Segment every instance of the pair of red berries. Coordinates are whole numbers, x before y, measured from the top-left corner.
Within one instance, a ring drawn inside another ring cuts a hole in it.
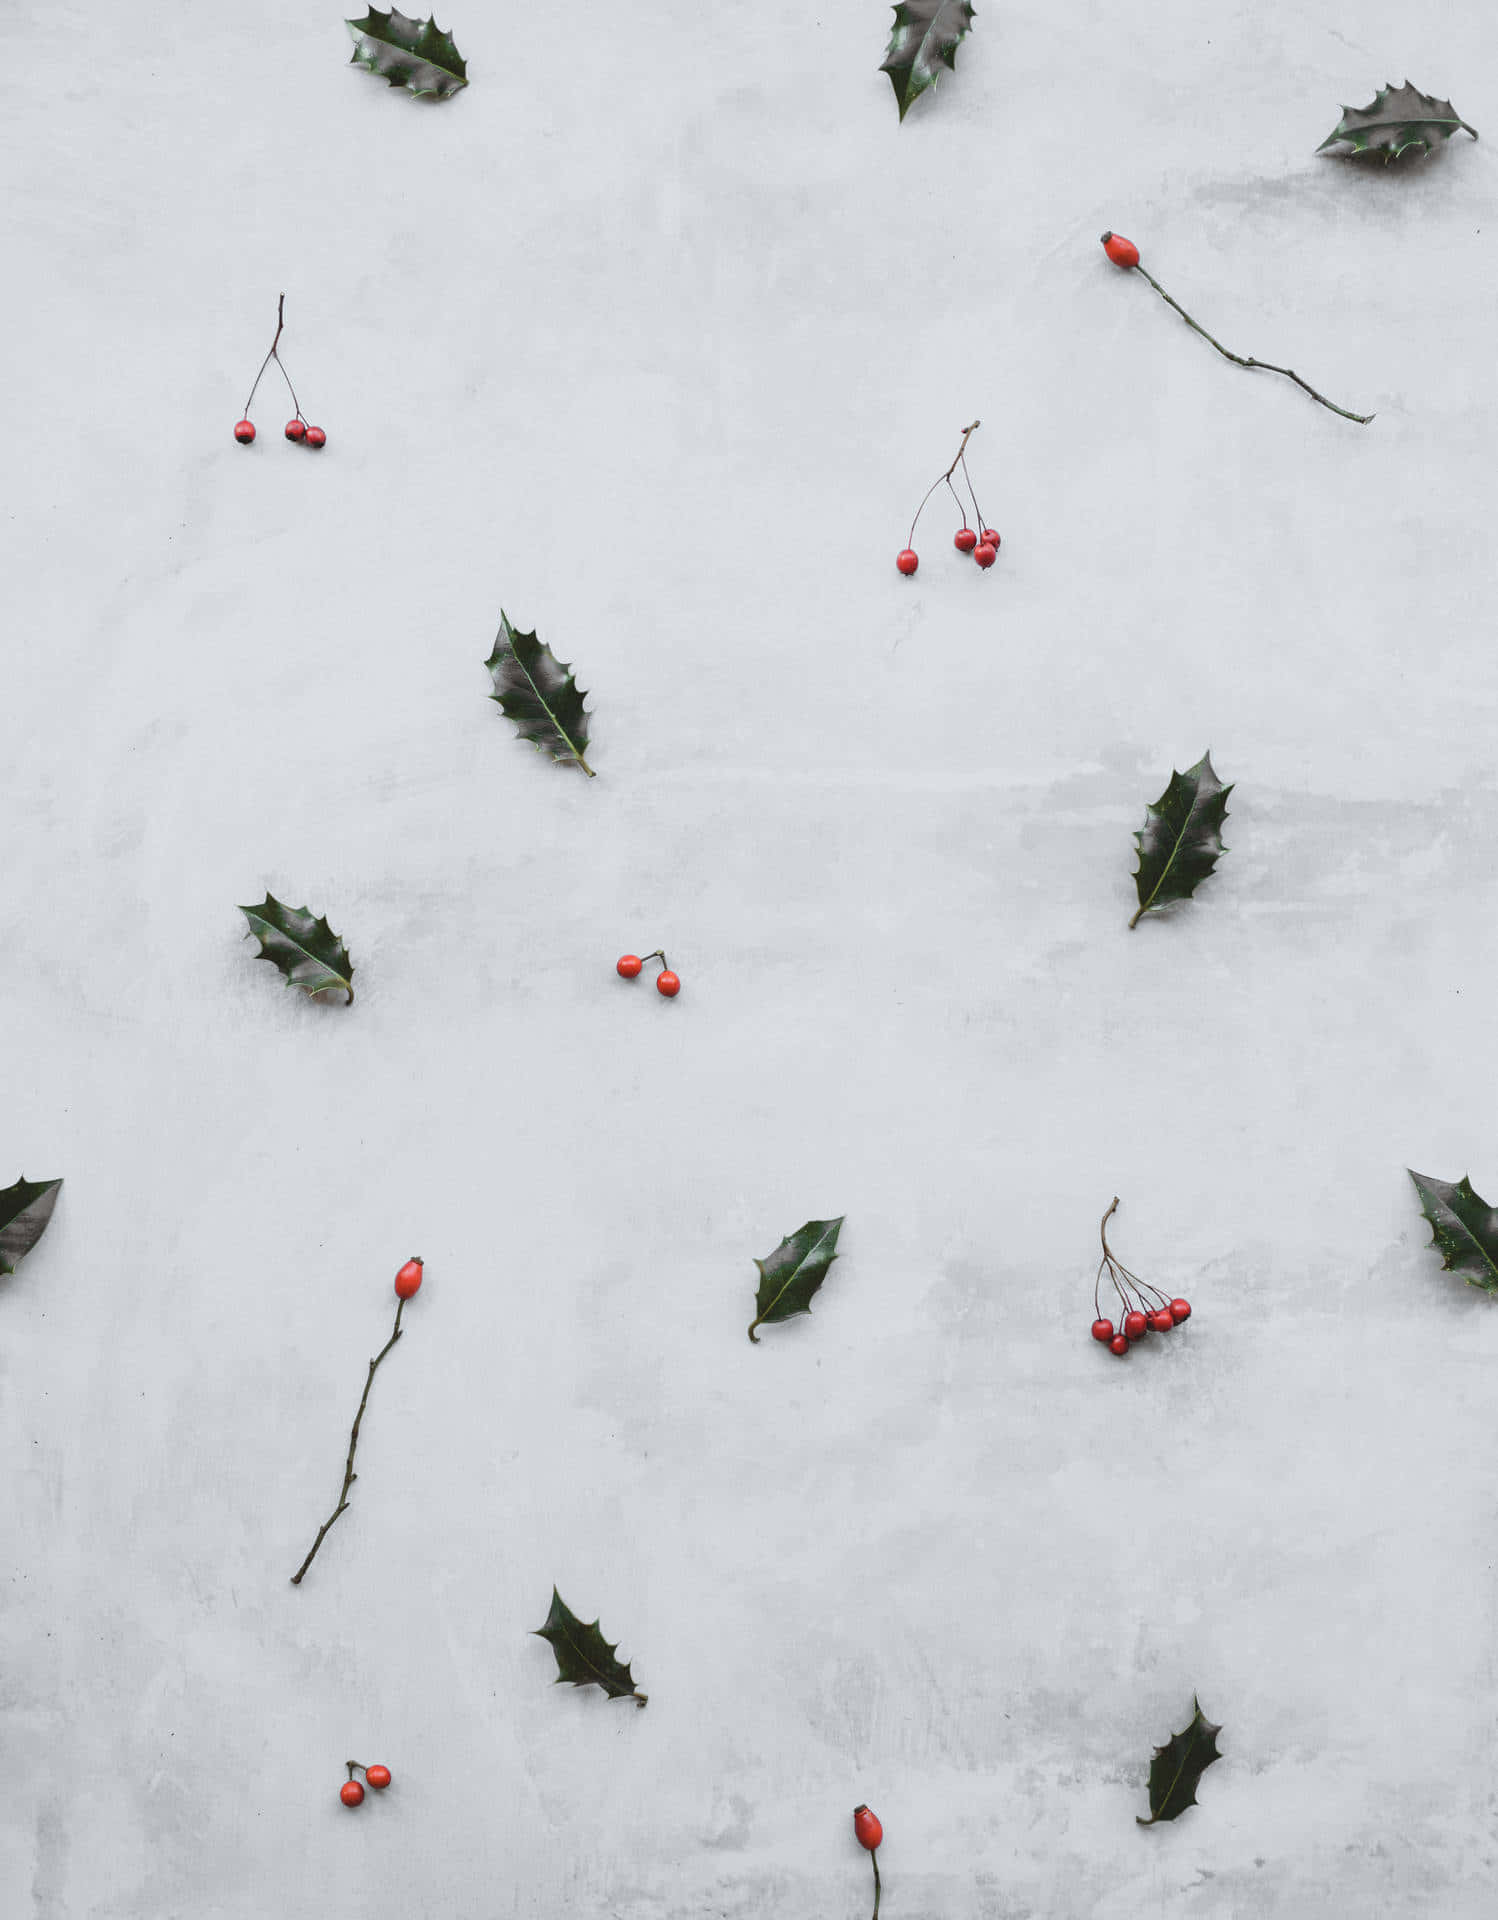
[[[658,993],[667,998],[674,998],[680,991],[681,983],[678,975],[666,965],[666,957],[663,951],[657,950],[643,957],[632,954],[624,954],[616,961],[616,972],[622,978],[633,979],[639,976],[646,960],[659,959],[662,964],[662,969],[656,978],[655,984]]]
[[[965,524],[954,536],[954,547],[963,554],[971,554],[977,565],[985,570],[995,563],[1001,542],[999,532],[987,527],[980,534]],[[896,563],[899,571],[908,576],[914,574],[919,564],[919,556],[913,548],[907,547],[898,554]]]
[[[1091,1333],[1094,1339],[1105,1344],[1114,1355],[1121,1357],[1129,1351],[1130,1346],[1148,1332],[1166,1333],[1190,1317],[1192,1309],[1188,1300],[1178,1297],[1147,1312],[1134,1308],[1124,1315],[1117,1330],[1110,1319],[1101,1316],[1092,1323]]]
[[[300,443],[317,450],[326,444],[326,434],[322,428],[308,423],[299,415],[287,422],[284,430],[285,438],[295,443]],[[256,429],[247,417],[236,423],[234,435],[239,444],[250,445],[256,437]]]
[[[349,1777],[340,1790],[340,1799],[345,1806],[351,1809],[360,1806],[365,1798],[365,1788],[353,1777],[356,1771],[362,1771],[370,1788],[382,1791],[390,1786],[392,1777],[389,1767],[379,1764],[365,1767],[355,1762],[346,1762]]]

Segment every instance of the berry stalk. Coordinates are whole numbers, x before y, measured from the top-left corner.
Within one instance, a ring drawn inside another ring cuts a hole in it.
[[[1265,362],[1255,357],[1237,355],[1225,347],[1185,310],[1153,277],[1141,264],[1136,246],[1109,231],[1101,236],[1102,244],[1115,264],[1141,274],[1163,300],[1195,331],[1211,344],[1221,356],[1246,369],[1272,371],[1290,379],[1319,404],[1340,416],[1361,424],[1368,424],[1375,416],[1358,414],[1335,404],[1315,389],[1292,369]]]
[[[327,1534],[349,1505],[350,1490],[357,1477],[354,1462],[361,1426],[375,1375],[380,1365],[402,1335],[401,1319],[407,1299],[414,1295],[421,1283],[422,1261],[413,1258],[402,1267],[396,1277],[395,1286],[398,1302],[391,1336],[379,1353],[369,1361],[365,1384],[351,1432],[342,1487],[334,1510],[320,1528],[303,1562],[291,1579],[291,1584],[300,1585]]]

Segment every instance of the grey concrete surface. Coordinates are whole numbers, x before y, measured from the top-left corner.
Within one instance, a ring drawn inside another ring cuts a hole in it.
[[[1409,75],[1494,136],[1498,17],[1488,8],[990,4],[938,94],[896,125],[879,4],[451,9],[473,85],[448,107],[421,107],[349,68],[337,9],[12,4],[0,20],[5,72],[5,1049],[0,1176],[67,1177],[50,1234],[0,1294],[5,1576],[0,1612],[0,1913],[22,1920],[574,1915],[626,1920],[859,1920],[870,1899],[848,1812],[866,1799],[885,1821],[885,1920],[1490,1914],[1493,1904],[1497,1309],[1437,1270],[1403,1167],[1498,1188],[1493,1086],[1497,681],[1490,614],[1495,425],[1493,150],[1465,140],[1395,176],[1314,157],[1339,107]],[[1132,840],[1146,801],[1207,746],[1235,790],[1221,870],[1187,911],[1130,933]],[[482,667],[502,607],[576,665],[595,714],[595,782],[543,764],[497,714]],[[353,1010],[307,1005],[253,958],[234,908],[265,889],[328,913],[360,968]],[[1182,1335],[1117,1367],[1088,1342],[1096,1218],[1117,1191],[1119,1252],[1198,1306]],[[938,506],[910,583],[892,567],[916,501],[976,413],[973,469],[1005,549],[988,578],[954,557]],[[808,1216],[848,1217],[815,1314],[747,1343],[756,1256]],[[553,1687],[540,1625],[553,1582],[634,1661],[648,1711]],[[388,1330],[390,1274],[414,1250],[429,1278],[371,1398],[353,1503],[300,1591],[287,1580],[333,1500],[363,1367]],[[1136,1829],[1150,1747],[1185,1720],[1193,1690],[1226,1732],[1197,1809],[1168,1830]],[[1290,363],[1372,427],[1222,362],[1096,244],[1110,225],[1229,347]],[[285,356],[327,452],[285,447],[273,393],[249,454],[230,434],[285,289]],[[615,955],[665,944],[686,985],[674,1005],[614,978]],[[396,1787],[352,1818],[336,1802],[345,1756],[388,1762]]]

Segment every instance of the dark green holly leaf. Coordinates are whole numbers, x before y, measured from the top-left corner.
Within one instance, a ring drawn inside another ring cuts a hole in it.
[[[61,1179],[39,1182],[29,1182],[23,1177],[12,1186],[0,1191],[0,1276],[14,1273],[17,1262],[32,1249],[44,1232],[51,1218],[62,1183]]]
[[[457,51],[451,35],[440,31],[433,18],[418,21],[395,11],[384,13],[371,7],[362,20],[345,20],[355,43],[351,62],[386,80],[391,87],[404,87],[417,96],[449,97],[467,85],[466,63]]]
[[[1458,117],[1449,102],[1422,93],[1408,83],[1396,88],[1391,84],[1377,93],[1373,102],[1365,109],[1342,108],[1341,122],[1316,150],[1321,153],[1339,147],[1347,153],[1383,152],[1385,162],[1410,149],[1421,149],[1427,154],[1462,128],[1477,139],[1477,132]]]
[[[536,634],[515,631],[502,609],[500,631],[486,664],[496,687],[491,696],[515,724],[520,735],[559,762],[577,764],[592,778],[594,773],[583,756],[589,740],[589,717],[582,706],[586,695],[578,689],[570,666],[557,660],[548,646],[539,642]]]
[[[1407,1169],[1420,1197],[1422,1214],[1432,1228],[1432,1242],[1443,1254],[1443,1269],[1462,1274],[1470,1285],[1498,1295],[1498,1212],[1475,1194],[1467,1175],[1454,1185]]]
[[[1222,1727],[1206,1721],[1194,1696],[1192,1719],[1187,1728],[1154,1750],[1148,1785],[1151,1814],[1149,1820],[1136,1815],[1137,1823],[1144,1826],[1178,1818],[1187,1808],[1196,1804],[1195,1789],[1204,1770],[1220,1758],[1215,1742]]]
[[[768,1258],[754,1261],[761,1277],[756,1297],[756,1317],[748,1329],[750,1340],[758,1343],[757,1327],[810,1311],[810,1301],[820,1287],[835,1257],[843,1216],[830,1220],[812,1220],[783,1240]]]
[[[1157,802],[1148,806],[1146,827],[1134,835],[1140,863],[1135,875],[1140,906],[1128,925],[1135,926],[1143,915],[1192,895],[1197,885],[1212,873],[1218,856],[1227,850],[1221,840],[1221,825],[1226,816],[1226,800],[1233,787],[1219,783],[1207,754],[1184,774],[1173,771],[1168,787]]]
[[[284,905],[267,892],[265,902],[258,907],[239,906],[262,949],[257,957],[268,960],[281,970],[288,983],[313,996],[336,990],[345,990],[348,1005],[354,998],[351,981],[354,968],[343,942],[332,932],[325,917],[314,918],[306,907],[295,909]]]
[[[534,1633],[551,1644],[558,1668],[556,1684],[568,1682],[576,1686],[598,1685],[610,1698],[634,1698],[642,1709],[649,1697],[637,1690],[628,1665],[617,1661],[614,1647],[603,1638],[598,1621],[585,1625],[571,1612],[554,1586],[551,1606],[546,1623]]]
[[[975,14],[969,0],[901,0],[894,8],[895,19],[885,60],[879,69],[889,75],[895,93],[901,122],[917,97],[936,84],[942,66],[955,71],[955,50],[970,29]]]

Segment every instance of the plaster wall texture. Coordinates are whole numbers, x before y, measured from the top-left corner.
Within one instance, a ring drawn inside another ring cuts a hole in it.
[[[1403,1167],[1493,1187],[1498,676],[1492,654],[1494,159],[1488,138],[1388,172],[1314,157],[1338,107],[1408,75],[1497,135],[1498,16],[1490,6],[995,4],[903,129],[878,66],[889,16],[874,3],[453,9],[472,87],[433,109],[346,68],[337,9],[9,4],[3,15],[6,296],[5,1069],[0,1176],[67,1177],[51,1231],[1,1293],[0,1914],[46,1920],[402,1915],[827,1920],[869,1907],[849,1809],[883,1815],[886,1920],[1489,1914],[1493,1908],[1497,1313],[1436,1267]],[[1233,793],[1226,859],[1191,907],[1130,933],[1132,834],[1169,774],[1210,748]],[[576,665],[595,714],[596,782],[545,764],[484,698],[500,605]],[[360,968],[354,1009],[309,1005],[254,960],[234,907],[265,889],[329,914]],[[1198,1305],[1185,1332],[1116,1366],[1087,1340],[1096,1219],[1116,1191],[1122,1256]],[[938,502],[912,582],[892,567],[914,504],[974,414],[973,469],[1005,549],[989,577],[953,557]],[[815,1313],[748,1344],[755,1256],[810,1216],[848,1217]],[[648,1711],[553,1687],[540,1625],[553,1582],[634,1661]],[[1226,1731],[1199,1807],[1171,1829],[1136,1830],[1150,1746],[1186,1720],[1193,1690]],[[300,1591],[287,1580],[332,1502],[364,1364],[388,1331],[390,1274],[414,1250],[429,1276],[371,1398],[353,1502]],[[1337,420],[1282,380],[1229,368],[1096,244],[1105,226],[1133,236],[1157,277],[1232,348],[1287,362],[1374,425]],[[288,449],[271,392],[250,454],[230,434],[285,289],[286,358],[327,451]],[[686,983],[674,1005],[613,977],[615,954],[664,944]],[[335,1799],[346,1755],[390,1763],[397,1789],[351,1818]]]

